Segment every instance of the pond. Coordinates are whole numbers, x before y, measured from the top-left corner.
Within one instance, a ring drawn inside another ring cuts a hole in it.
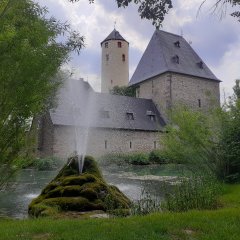
[[[162,199],[166,190],[168,191],[176,181],[176,176],[182,171],[176,165],[166,165],[136,166],[128,166],[130,165],[123,166],[111,165],[107,166],[101,167],[104,177],[108,183],[115,185],[131,199],[135,201],[142,197],[143,192],[147,192],[152,196]],[[27,208],[32,199],[38,196],[45,185],[49,183],[56,175],[58,171],[39,171],[32,169],[21,170],[14,178],[11,185],[4,190],[0,192],[0,216],[4,216],[21,219],[28,217]]]

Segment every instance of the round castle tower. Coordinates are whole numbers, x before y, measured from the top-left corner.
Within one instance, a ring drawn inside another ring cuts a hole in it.
[[[102,54],[102,62],[101,85],[101,92],[105,93],[109,93],[110,90],[115,86],[127,86],[129,81],[129,44],[120,34],[115,28],[105,40],[101,42]]]

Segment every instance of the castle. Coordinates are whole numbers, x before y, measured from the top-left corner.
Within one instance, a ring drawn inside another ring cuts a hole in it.
[[[157,29],[156,29],[132,77],[129,82],[129,44],[115,28],[101,43],[102,53],[102,72],[101,93],[95,92],[87,82],[72,80],[59,92],[58,106],[39,119],[38,149],[41,156],[54,156],[65,157],[75,151],[76,128],[78,138],[85,142],[77,141],[80,146],[86,146],[85,153],[95,156],[99,156],[109,153],[144,152],[160,148],[159,141],[166,121],[166,112],[177,104],[183,104],[194,110],[206,111],[215,106],[220,106],[220,95],[219,86],[220,80],[216,77],[183,37]],[[108,93],[115,86],[127,86],[127,85],[136,87],[136,97],[112,95]],[[87,138],[83,136],[87,128]]]

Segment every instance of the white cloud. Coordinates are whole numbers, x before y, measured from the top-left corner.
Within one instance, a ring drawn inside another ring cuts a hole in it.
[[[219,78],[223,81],[221,84],[221,90],[225,92],[226,96],[232,95],[233,91],[232,88],[234,84],[236,79],[240,79],[240,34],[239,36],[239,40],[237,43],[229,45],[228,50],[226,51],[221,59],[220,63],[217,67],[213,68],[213,70]]]

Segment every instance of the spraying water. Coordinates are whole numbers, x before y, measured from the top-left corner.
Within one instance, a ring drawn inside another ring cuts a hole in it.
[[[82,173],[83,168],[84,164],[84,159],[87,152],[88,145],[89,133],[95,109],[95,96],[94,91],[90,88],[88,84],[82,80],[71,80],[66,81],[63,89],[60,94],[60,104],[57,110],[62,109],[63,113],[68,112],[68,119],[72,130],[68,133],[70,142],[72,142],[72,151],[77,158],[79,169],[79,174]]]

